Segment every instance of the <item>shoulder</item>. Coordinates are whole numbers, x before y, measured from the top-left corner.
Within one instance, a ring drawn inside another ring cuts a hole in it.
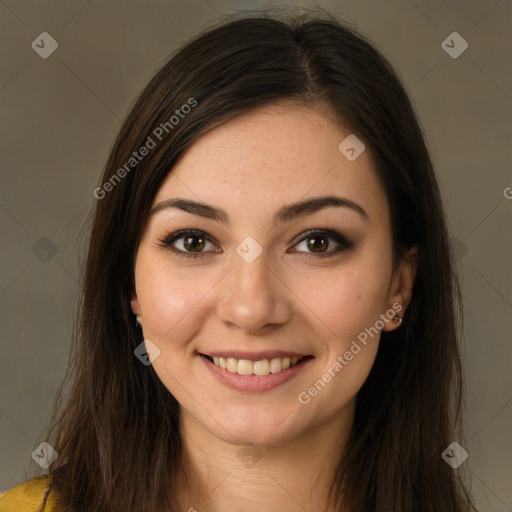
[[[1,512],[60,512],[55,497],[55,493],[49,480],[47,474],[27,481],[1,494],[0,495],[0,508]]]

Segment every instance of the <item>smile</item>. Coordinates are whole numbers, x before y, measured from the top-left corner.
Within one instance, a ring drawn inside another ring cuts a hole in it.
[[[304,359],[304,357],[278,357],[269,359],[267,358],[255,361],[247,359],[239,359],[232,357],[204,356],[216,366],[226,371],[234,374],[263,376],[271,374],[275,374],[294,366]]]
[[[211,355],[197,353],[212,376],[224,385],[234,390],[246,392],[266,392],[276,388],[292,380],[306,369],[315,358],[311,355],[289,354],[278,351],[274,353],[252,353],[226,353]],[[239,357],[228,357],[231,355],[238,355]]]

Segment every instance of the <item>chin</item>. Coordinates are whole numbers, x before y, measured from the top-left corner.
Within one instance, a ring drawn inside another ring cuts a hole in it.
[[[274,413],[266,409],[264,413],[253,415],[251,410],[245,412],[237,411],[233,413],[233,421],[226,421],[228,415],[224,414],[222,419],[216,418],[218,421],[209,421],[207,427],[216,437],[229,444],[236,445],[274,446],[284,444],[291,441],[299,435],[297,425],[290,419],[294,416],[281,408]]]

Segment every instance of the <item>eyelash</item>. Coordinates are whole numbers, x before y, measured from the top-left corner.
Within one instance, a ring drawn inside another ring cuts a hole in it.
[[[338,245],[338,247],[326,253],[307,253],[299,251],[304,257],[312,259],[331,257],[344,250],[351,248],[354,244],[341,234],[332,230],[323,230],[313,229],[300,234],[301,238],[294,244],[296,245],[310,238],[318,236],[324,236],[335,240]],[[159,245],[165,248],[171,249],[177,256],[181,257],[194,259],[198,257],[202,257],[205,252],[193,253],[186,252],[179,249],[172,248],[172,244],[176,241],[188,235],[194,235],[203,238],[208,242],[215,243],[213,238],[207,233],[199,230],[189,229],[179,230],[162,239],[159,239]]]

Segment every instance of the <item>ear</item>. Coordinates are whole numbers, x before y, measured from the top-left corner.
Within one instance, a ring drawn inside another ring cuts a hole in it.
[[[395,309],[400,317],[403,317],[412,297],[412,291],[417,271],[419,255],[418,246],[412,246],[404,255],[393,276],[387,299],[388,308]],[[399,327],[401,323],[394,323],[392,319],[385,319],[384,331],[391,331]],[[396,309],[397,304],[401,306],[400,310]],[[395,304],[395,308],[391,307]]]
[[[132,311],[134,315],[140,315],[141,313],[141,311],[136,292],[134,291],[130,302],[131,308]]]

